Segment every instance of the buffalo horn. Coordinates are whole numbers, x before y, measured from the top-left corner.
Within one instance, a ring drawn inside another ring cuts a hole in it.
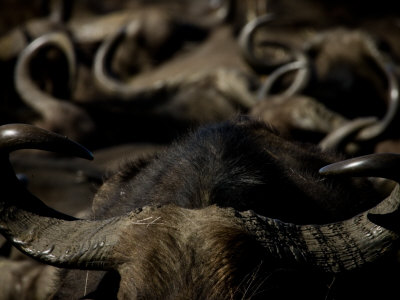
[[[351,141],[360,131],[362,129],[378,123],[378,119],[375,117],[360,117],[362,118],[357,118],[350,121],[346,123],[342,126],[334,130],[325,136],[318,144],[320,148],[324,151],[333,150],[337,151],[345,147],[347,143],[351,142]]]
[[[27,191],[23,185],[16,177],[8,158],[10,152],[20,149],[39,149],[65,153],[92,160],[92,155],[87,149],[63,136],[26,124],[12,124],[0,126],[0,160],[1,168],[0,181],[2,185],[2,196],[0,200],[0,232],[19,249],[26,254],[42,262],[56,266],[95,269],[108,269],[118,260],[110,258],[109,254],[119,237],[109,233],[121,221],[117,218],[99,221],[78,220],[53,210]]]
[[[257,58],[254,53],[254,41],[253,41],[255,33],[259,28],[271,22],[275,17],[271,14],[267,14],[258,17],[248,22],[242,29],[240,33],[238,42],[244,58],[251,67],[262,72],[269,72],[277,67],[276,64],[265,62]],[[280,46],[279,44],[275,46]]]
[[[58,101],[48,94],[40,90],[32,80],[30,75],[29,64],[31,60],[44,46],[53,45],[61,49],[67,58],[69,70],[69,80],[70,88],[73,89],[76,73],[76,60],[73,46],[68,36],[62,32],[53,32],[41,36],[29,44],[21,53],[18,58],[15,71],[15,80],[16,88],[23,101],[28,105],[43,115],[47,114],[52,104]]]
[[[256,237],[276,258],[304,264],[326,272],[334,273],[353,270],[375,261],[395,249],[396,242],[399,238],[399,231],[393,230],[400,227],[393,221],[399,221],[393,216],[398,216],[400,197],[399,185],[396,185],[392,193],[375,207],[347,220],[334,223],[318,225],[299,225],[287,223],[281,221],[260,216],[250,211],[240,213],[245,225]],[[400,178],[396,173],[400,164],[400,154],[373,154],[343,161],[324,167],[319,171],[322,175],[374,176],[393,179],[398,182]]]
[[[388,108],[386,113],[382,119],[377,123],[369,127],[362,129],[358,134],[356,138],[357,141],[363,141],[372,139],[377,137],[383,134],[386,130],[392,123],[397,114],[399,107],[399,86],[397,77],[395,73],[395,64],[391,58],[380,51],[379,50],[374,40],[370,37],[365,39],[366,46],[371,56],[382,70],[386,77],[388,88]]]
[[[44,35],[36,39],[25,48],[18,57],[14,78],[17,91],[24,102],[41,116],[42,120],[38,120],[37,124],[44,128],[65,134],[77,140],[81,140],[91,135],[95,128],[94,122],[84,109],[71,102],[56,98],[42,90],[34,83],[30,76],[29,65],[32,58],[41,49],[46,46],[50,45],[58,47],[65,55],[67,59],[69,68],[69,77],[70,89],[73,90],[76,72],[76,66],[74,50],[73,46],[68,36],[62,32],[53,32]]]
[[[127,33],[128,30],[134,33],[139,29],[139,21],[133,21],[127,25],[123,26],[113,34],[106,38],[103,43],[99,46],[94,59],[94,68],[93,66],[94,77],[99,87],[105,92],[111,95],[116,96],[122,99],[131,99],[139,95],[144,90],[142,89],[122,83],[110,75],[108,69],[113,54],[118,44],[124,37]]]

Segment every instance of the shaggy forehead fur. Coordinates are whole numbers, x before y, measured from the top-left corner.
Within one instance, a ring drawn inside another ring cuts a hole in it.
[[[336,156],[322,153],[313,146],[299,144],[283,139],[269,125],[241,116],[235,120],[216,125],[204,127],[182,139],[154,158],[126,164],[121,171],[109,179],[100,190],[95,198],[94,207],[96,216],[108,217],[127,213],[133,209],[149,205],[175,204],[187,208],[202,208],[212,204],[241,210],[252,209],[261,214],[300,223],[325,222],[348,217],[371,205],[370,196],[359,188],[354,188],[352,180],[342,179],[329,179],[319,176],[318,169],[339,159]]]

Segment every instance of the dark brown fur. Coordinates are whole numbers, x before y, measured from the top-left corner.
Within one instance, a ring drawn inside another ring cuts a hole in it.
[[[319,168],[335,160],[334,156],[320,153],[316,149],[286,141],[280,137],[268,126],[242,116],[236,120],[203,128],[183,139],[155,158],[132,165],[128,164],[101,187],[94,200],[93,209],[93,218],[100,219],[124,214],[147,205],[162,205],[167,224],[160,219],[155,230],[154,224],[140,225],[119,234],[124,238],[117,254],[129,261],[119,269],[119,276],[110,275],[86,284],[86,279],[99,276],[97,272],[87,272],[63,274],[65,281],[54,299],[62,299],[75,290],[85,290],[95,299],[112,299],[112,295],[99,293],[104,286],[118,287],[118,299],[140,298],[163,299],[199,299],[244,298],[266,294],[266,283],[272,295],[287,294],[293,296],[301,289],[305,294],[315,275],[307,273],[300,280],[294,275],[298,272],[280,266],[265,255],[259,244],[247,235],[240,226],[226,216],[215,213],[215,206],[231,207],[238,210],[252,209],[261,214],[299,223],[326,222],[346,218],[373,204],[372,194],[368,197],[348,181],[331,181],[318,175]],[[327,292],[323,283],[315,292],[320,296]],[[298,289],[285,291],[285,285]],[[188,211],[178,207],[195,209]],[[319,282],[327,280],[323,275]],[[282,286],[281,276],[286,278]],[[132,240],[141,242],[132,245]]]
[[[293,143],[282,138],[264,123],[243,118],[236,121],[203,128],[171,147],[138,173],[131,174],[132,168],[128,165],[106,183],[95,198],[94,205],[107,199],[107,203],[95,215],[108,217],[125,213],[142,206],[174,203],[179,206],[189,208],[200,208],[215,204],[241,210],[252,209],[261,214],[297,222],[325,222],[349,217],[370,203],[359,206],[361,202],[369,202],[356,194],[361,192],[350,187],[350,181],[334,182],[318,175],[318,169],[337,160],[336,156],[322,153],[313,146]],[[343,186],[338,190],[338,184]],[[292,209],[282,209],[288,206]]]

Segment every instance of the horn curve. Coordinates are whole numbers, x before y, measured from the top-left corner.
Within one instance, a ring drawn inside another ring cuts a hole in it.
[[[37,54],[44,46],[53,45],[59,48],[63,52],[67,59],[69,71],[69,82],[70,88],[73,88],[76,75],[76,60],[73,46],[68,36],[64,32],[59,31],[41,35],[29,44],[20,54],[17,61],[15,69],[15,75],[14,77],[16,88],[23,101],[38,112],[45,115],[49,104],[55,102],[55,99],[46,93],[37,88],[36,84],[32,81],[29,70],[29,64],[33,56]]]
[[[393,228],[399,228],[398,224],[390,224],[394,220],[393,215],[398,215],[400,202],[400,188],[398,183],[391,194],[375,207],[347,220],[334,223],[318,225],[299,225],[288,223],[258,215],[251,211],[241,212],[240,216],[244,225],[273,256],[279,259],[288,259],[294,263],[306,264],[312,266],[321,271],[335,273],[352,270],[374,261],[393,250],[400,236],[400,231],[393,231]],[[399,176],[395,174],[400,164],[400,154],[374,154],[343,161],[321,168],[320,173],[325,175],[376,176],[400,180]]]
[[[399,109],[400,103],[399,96],[399,85],[397,77],[395,73],[395,64],[391,58],[383,53],[379,51],[378,47],[371,37],[365,39],[366,46],[372,58],[376,61],[377,65],[381,68],[386,77],[387,82],[388,86],[388,109],[386,113],[382,119],[375,124],[361,130],[358,134],[356,138],[357,141],[364,141],[373,139],[380,135],[390,126],[397,114]]]
[[[86,159],[93,160],[93,154],[88,149],[64,136],[27,124],[8,124],[0,126],[0,153],[9,153],[16,150],[23,149],[37,149],[67,154]]]
[[[269,13],[269,14],[262,15],[255,18],[250,21],[244,26],[240,32],[238,40],[239,45],[243,56],[246,61],[251,67],[259,72],[267,73],[281,65],[280,63],[276,63],[266,62],[257,58],[254,54],[253,39],[256,32],[259,28],[271,22],[275,17],[274,15]],[[263,41],[263,46],[275,46],[280,47],[288,51],[292,50],[285,44],[273,41]]]
[[[320,174],[325,175],[335,175],[379,177],[385,178],[400,182],[400,175],[398,171],[400,166],[400,154],[392,153],[374,153],[376,154],[371,154],[353,158],[332,164],[324,167],[320,169]]]
[[[318,144],[319,148],[324,151],[333,150],[337,151],[346,145],[346,143],[351,142],[351,139],[359,133],[361,129],[368,127],[374,124],[378,123],[378,119],[375,117],[361,117],[352,120],[348,122],[327,134]]]
[[[114,33],[105,39],[96,52],[93,65],[93,72],[97,85],[106,93],[110,95],[116,96],[121,99],[130,100],[140,96],[141,93],[145,93],[146,88],[140,88],[122,83],[109,75],[109,64],[112,55],[118,44],[124,37],[128,31],[135,33],[139,28],[139,24],[138,20],[134,20],[128,24],[123,26]]]
[[[309,81],[310,75],[309,61],[306,55],[300,51],[292,50],[296,59],[295,61],[288,63],[280,67],[268,76],[260,88],[257,94],[258,101],[263,99],[270,94],[271,89],[278,78],[292,71],[298,71],[293,81],[289,87],[281,94],[285,96],[289,97],[301,92],[305,87]]]
[[[26,190],[16,177],[8,158],[10,152],[20,149],[39,149],[69,154],[88,159],[93,159],[91,152],[82,146],[63,136],[26,124],[11,124],[0,126],[0,160],[1,170],[0,177],[2,185],[2,196],[0,200],[0,232],[19,249],[26,254],[43,262],[57,266],[68,267],[106,268],[112,264],[105,260],[101,261],[98,257],[104,256],[115,243],[116,238],[104,233],[111,228],[110,224],[118,223],[118,219],[94,222],[76,219],[70,216],[65,215],[50,208]],[[83,234],[90,235],[91,240],[80,241]],[[72,242],[74,237],[79,237],[78,242]],[[95,248],[92,241],[98,241]],[[94,251],[88,251],[91,247]],[[65,261],[65,257],[70,258]]]
[[[40,114],[42,119],[37,124],[47,129],[68,135],[80,141],[90,136],[94,131],[96,126],[92,119],[83,108],[73,103],[66,100],[58,99],[38,88],[30,76],[29,65],[32,58],[35,55],[44,47],[50,45],[58,47],[67,58],[69,71],[69,83],[71,91],[74,85],[76,72],[76,65],[74,49],[71,41],[67,34],[61,31],[57,31],[42,35],[30,43],[20,54],[17,60],[14,78],[16,89],[23,102]]]
[[[365,33],[362,40],[367,50],[367,54],[371,57],[382,71],[385,76],[388,88],[387,99],[388,108],[384,116],[380,119],[370,124],[365,123],[365,127],[356,120],[344,125],[333,132],[327,138],[326,146],[336,149],[346,141],[347,141],[352,137],[352,142],[367,142],[376,139],[383,134],[390,127],[398,113],[400,104],[399,85],[395,70],[395,64],[390,56],[380,51],[377,46],[376,41],[369,35]],[[305,51],[310,51],[313,47],[317,47],[324,39],[324,35],[322,34],[317,36],[303,47]]]
[[[248,22],[242,29],[239,36],[238,42],[244,58],[251,67],[260,72],[266,72],[275,71],[269,75],[257,93],[258,100],[262,100],[269,92],[276,80],[283,75],[291,71],[298,71],[292,83],[283,94],[286,96],[290,96],[301,91],[305,87],[309,80],[310,74],[308,58],[303,51],[281,42],[271,41],[262,41],[261,46],[273,46],[282,48],[291,54],[294,60],[283,64],[266,62],[257,58],[254,54],[253,40],[256,30],[274,20],[274,14],[264,14]]]

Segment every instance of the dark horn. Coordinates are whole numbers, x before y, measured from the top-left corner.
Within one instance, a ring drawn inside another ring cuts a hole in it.
[[[254,36],[258,29],[264,26],[272,21],[275,17],[271,14],[267,14],[258,17],[252,20],[245,25],[242,29],[240,33],[238,41],[242,54],[244,58],[250,66],[259,72],[264,73],[268,73],[276,68],[280,66],[280,64],[272,63],[267,60],[263,60],[256,57],[254,53]],[[264,46],[271,46],[280,47],[286,50],[291,51],[284,44],[273,41],[263,41]]]
[[[380,177],[390,179],[400,183],[400,176],[399,172],[400,162],[400,154],[390,153],[377,153],[354,158],[331,164],[320,169],[320,174],[325,175],[343,175],[352,176],[375,177]]]
[[[93,156],[91,152],[81,145],[71,140],[64,136],[27,124],[9,124],[7,125],[0,126],[0,153],[9,153],[16,150],[23,149],[37,149],[61,153],[92,160]]]
[[[308,58],[303,51],[281,42],[265,40],[260,43],[260,45],[265,47],[269,46],[281,48],[290,53],[293,61],[284,64],[280,63],[274,63],[268,62],[268,59],[260,59],[255,56],[254,51],[254,36],[256,31],[261,27],[271,22],[275,17],[271,14],[267,14],[258,17],[246,24],[241,31],[239,37],[239,45],[243,56],[249,65],[259,72],[268,73],[275,70],[267,79],[258,92],[258,98],[263,99],[278,78],[291,71],[297,71],[296,77],[284,94],[289,96],[299,92],[305,87],[308,82],[310,74]]]
[[[277,80],[282,76],[288,73],[294,71],[298,71],[293,81],[289,87],[283,92],[281,94],[285,96],[289,97],[301,92],[305,87],[309,81],[310,73],[309,65],[307,56],[299,51],[292,50],[296,59],[296,60],[280,67],[270,74],[262,85],[258,92],[257,96],[258,100],[262,100],[270,94],[270,91]]]
[[[388,89],[387,98],[388,108],[386,113],[383,118],[374,123],[369,126],[366,126],[360,129],[355,136],[352,134],[355,142],[363,142],[375,139],[382,135],[393,122],[393,121],[397,115],[399,108],[399,86],[397,77],[395,71],[396,65],[391,57],[381,52],[378,48],[374,39],[368,35],[364,35],[363,41],[370,57],[375,61],[377,65],[382,71],[386,78]],[[315,36],[312,40],[305,45],[304,50],[309,52],[313,49],[319,47],[324,39],[324,34],[320,34]],[[338,138],[337,144],[342,143]],[[347,139],[347,136],[343,136],[343,139]]]
[[[118,218],[101,221],[92,221],[78,220],[53,210],[27,191],[23,185],[17,179],[8,159],[8,155],[12,151],[25,148],[35,148],[71,154],[90,159],[92,158],[91,153],[83,147],[62,136],[28,125],[14,124],[0,126],[0,154],[2,194],[0,201],[0,232],[19,249],[24,253],[42,262],[61,267],[100,269],[108,269],[118,263],[118,259],[112,257],[111,250],[116,244],[119,237],[110,233],[114,230],[114,226],[125,226],[120,222],[127,222]]]
[[[107,37],[104,41],[99,47],[95,55],[93,69],[94,77],[98,86],[106,93],[110,95],[129,100],[134,98],[140,94],[142,90],[131,85],[122,83],[117,79],[112,77],[109,73],[109,67],[112,56],[119,42],[123,39],[127,32],[129,26],[135,30],[135,26],[139,26],[137,21],[134,21],[129,24],[124,26],[109,37]]]
[[[369,50],[371,57],[375,60],[377,64],[382,70],[386,77],[387,82],[388,86],[388,108],[386,113],[380,121],[373,125],[369,127],[362,129],[358,134],[356,138],[357,141],[363,141],[370,140],[379,136],[383,134],[390,125],[391,125],[397,114],[399,109],[399,86],[397,77],[395,73],[395,64],[389,56],[384,54],[380,52],[372,38],[365,39],[365,42],[368,50]]]
[[[18,57],[14,77],[16,89],[22,101],[38,113],[42,118],[35,123],[46,129],[65,134],[77,140],[81,141],[92,135],[96,126],[86,110],[79,105],[70,101],[53,97],[52,95],[40,89],[31,78],[29,67],[31,59],[42,48],[49,45],[54,46],[60,49],[66,57],[68,62],[70,89],[72,92],[76,74],[76,66],[74,50],[71,40],[65,32],[53,32],[44,35],[36,39],[27,46]]]
[[[395,250],[399,236],[398,231],[392,230],[397,228],[400,200],[400,188],[397,184],[391,194],[375,207],[347,220],[334,223],[318,225],[298,225],[260,216],[251,211],[240,213],[241,220],[245,226],[267,250],[270,254],[279,259],[289,260],[296,264],[301,264],[327,272],[336,273],[356,269],[374,261]],[[400,163],[400,155],[388,154],[374,154],[333,164],[322,168],[320,173],[326,175],[345,174],[351,176],[380,176],[394,179],[398,178],[396,172]]]
[[[323,151],[332,150],[339,151],[337,150],[341,149],[349,142],[364,128],[369,127],[374,124],[378,123],[378,119],[375,117],[365,117],[361,118],[357,118],[346,123],[342,126],[334,130],[328,134],[320,141],[318,145]]]
[[[31,60],[45,45],[53,45],[61,49],[67,58],[69,70],[69,80],[70,88],[73,89],[76,73],[76,60],[73,46],[68,36],[62,32],[52,32],[39,37],[29,44],[20,54],[17,61],[15,71],[15,82],[16,88],[23,101],[28,105],[37,111],[42,114],[47,114],[49,103],[55,103],[55,99],[46,93],[40,90],[32,80],[30,75],[29,66]]]
[[[82,146],[70,140],[66,137],[50,132],[28,124],[9,124],[0,126],[0,161],[2,173],[0,171],[0,182],[4,185],[3,194],[12,198],[8,203],[21,203],[27,208],[34,210],[45,207],[43,203],[27,192],[20,181],[15,174],[9,161],[9,153],[16,150],[23,149],[38,149],[61,153],[91,160],[93,156],[91,152]],[[45,210],[53,213],[54,211],[46,207]]]

